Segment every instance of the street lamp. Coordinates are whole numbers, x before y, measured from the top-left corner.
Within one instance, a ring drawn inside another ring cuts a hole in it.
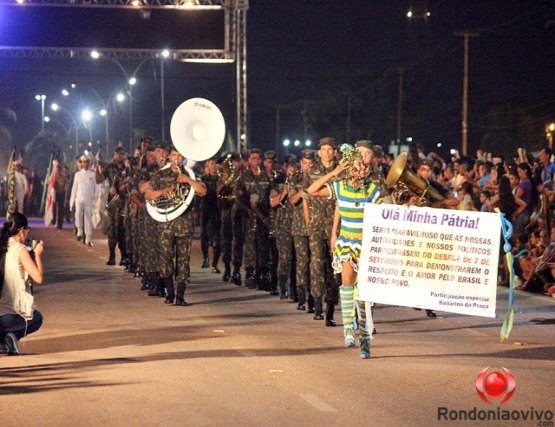
[[[66,131],[66,135],[68,138],[71,131],[71,127],[74,127],[75,131],[75,154],[77,157],[78,153],[79,127],[78,122],[73,115],[69,111],[58,104],[54,102],[50,106],[51,110],[55,112],[63,112],[68,115],[71,121],[71,126]],[[68,147],[71,148],[71,145]]]
[[[165,49],[160,53],[160,68],[161,74],[160,72],[161,92],[161,130],[162,140],[165,140],[165,92],[164,69],[164,60],[169,58],[170,54],[169,50]]]
[[[41,102],[41,132],[44,133],[44,125],[45,109],[45,105],[46,95],[44,94],[39,94],[35,95],[35,97],[36,100]]]
[[[133,126],[133,108],[132,103],[133,99],[132,94],[132,86],[136,84],[137,82],[136,76],[141,66],[145,63],[148,58],[143,59],[137,66],[133,72],[130,75],[120,62],[115,59],[110,57],[109,59],[115,64],[117,65],[124,75],[128,85],[129,107],[129,151],[131,154],[132,150],[133,136],[132,132]],[[101,58],[102,56],[100,52],[96,50],[92,50],[90,54],[92,59],[97,60]]]

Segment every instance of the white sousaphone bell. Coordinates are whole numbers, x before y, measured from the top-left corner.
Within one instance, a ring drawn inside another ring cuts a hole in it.
[[[213,156],[220,150],[225,138],[225,121],[221,112],[215,104],[208,100],[201,98],[192,98],[179,105],[172,117],[170,127],[170,133],[172,141],[178,152],[186,158],[186,163],[181,166],[183,172],[188,174],[194,180],[195,175],[191,167],[195,162],[207,160]],[[177,187],[168,197],[164,196],[146,204],[149,215],[158,222],[168,222],[178,217],[188,208],[195,194],[194,190],[190,185],[178,183]],[[171,167],[168,163],[164,168]]]

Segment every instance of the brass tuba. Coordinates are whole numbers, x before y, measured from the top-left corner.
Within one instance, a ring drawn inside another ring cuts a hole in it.
[[[407,162],[407,153],[403,152],[395,159],[387,176],[386,183],[391,190],[391,195],[395,204],[404,204],[409,197],[417,197],[417,206],[429,206],[434,202],[446,199],[438,190],[431,186],[408,167]]]
[[[190,178],[195,179],[195,175],[193,171],[187,164],[205,160],[215,155],[219,150],[224,141],[225,135],[225,122],[222,114],[218,107],[210,101],[202,98],[193,98],[184,102],[177,108],[172,117],[170,127],[171,139],[177,151],[186,158],[186,165],[179,165],[182,173],[188,174]],[[147,201],[147,211],[154,220],[161,222],[168,222],[178,217],[188,208],[195,194],[194,190],[190,185],[177,183],[176,188],[166,196],[152,201]],[[168,163],[163,169],[172,166]]]

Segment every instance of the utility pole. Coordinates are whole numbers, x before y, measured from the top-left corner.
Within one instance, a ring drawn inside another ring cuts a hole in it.
[[[403,90],[403,76],[404,68],[400,66],[399,71],[399,77],[398,100],[397,123],[397,155],[401,154],[400,153],[401,137],[401,124],[402,112]]]
[[[468,61],[469,41],[469,37],[478,37],[480,33],[474,32],[465,31],[463,32],[457,32],[453,34],[456,36],[460,36],[464,37],[464,62],[463,85],[462,114],[462,155],[467,157],[468,147]]]

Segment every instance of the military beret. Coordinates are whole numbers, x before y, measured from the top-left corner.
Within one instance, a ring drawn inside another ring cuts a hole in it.
[[[144,136],[140,139],[140,143],[145,143],[152,144],[153,142],[153,138],[150,136]]]
[[[336,142],[334,138],[330,137],[323,137],[325,138],[321,138],[319,141],[318,147],[321,147],[325,145],[329,145],[335,149],[336,147]]]
[[[125,153],[125,151],[123,147],[119,146],[118,146],[114,149],[114,153],[123,154]]]

